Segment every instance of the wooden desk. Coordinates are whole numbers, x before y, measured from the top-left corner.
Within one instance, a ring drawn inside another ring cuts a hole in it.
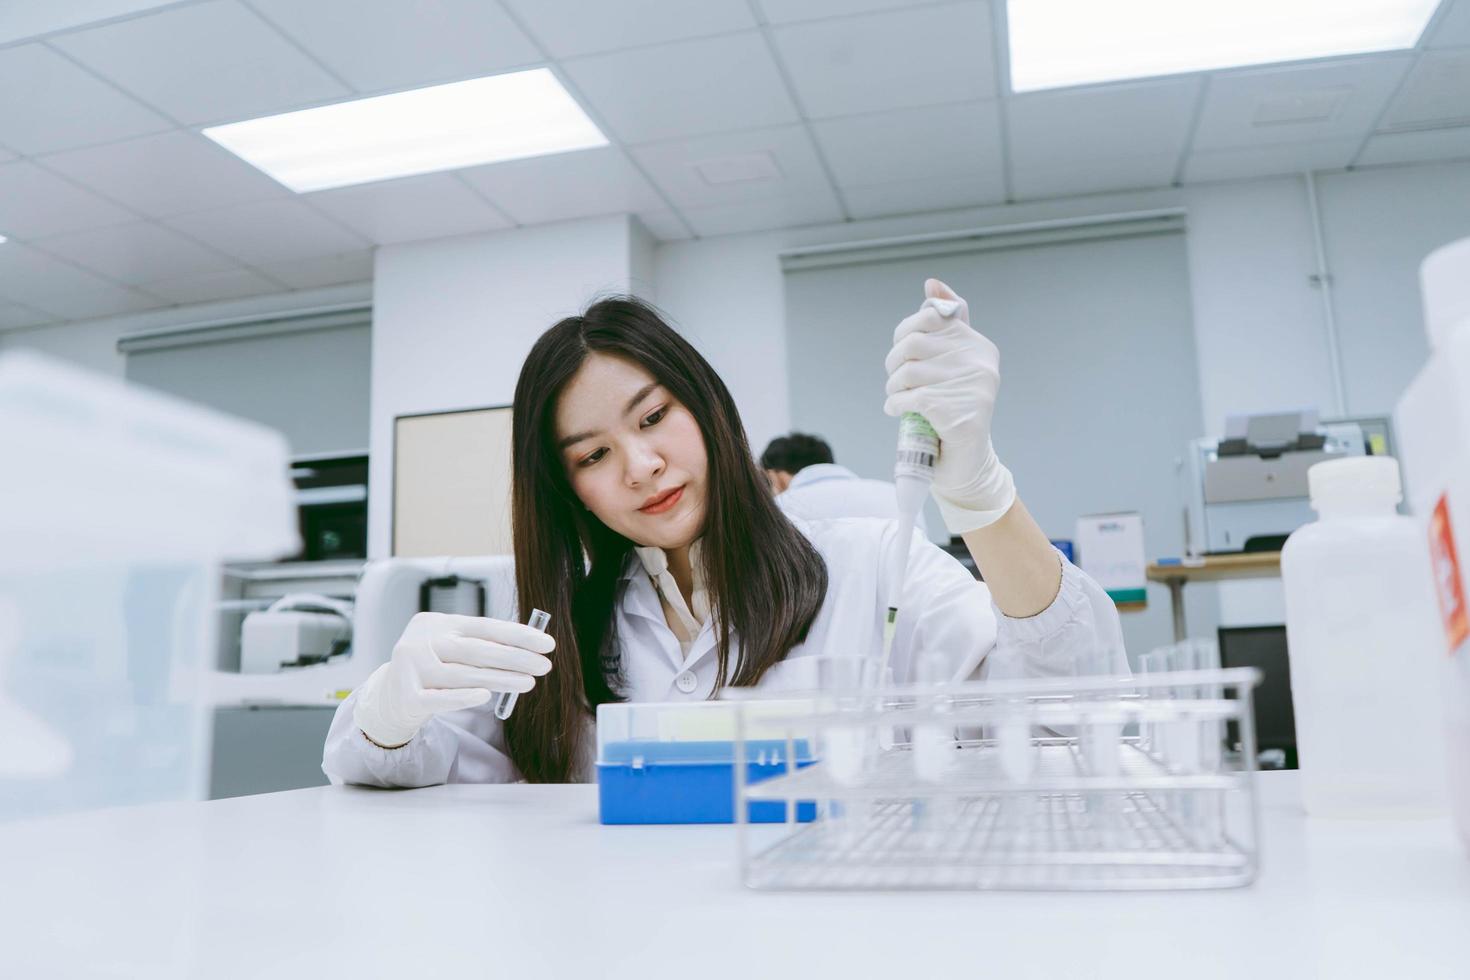
[[[1183,641],[1187,636],[1183,600],[1183,586],[1192,581],[1217,581],[1280,576],[1280,551],[1273,551],[1211,556],[1178,564],[1150,563],[1146,573],[1147,580],[1167,585],[1170,590],[1175,641]]]

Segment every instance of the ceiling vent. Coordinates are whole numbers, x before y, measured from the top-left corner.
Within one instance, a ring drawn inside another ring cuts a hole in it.
[[[716,158],[695,164],[695,169],[708,185],[722,185],[780,179],[782,175],[779,166],[771,153],[762,152]]]
[[[1256,126],[1327,122],[1334,118],[1354,91],[1351,85],[1333,88],[1268,95],[1258,100],[1252,122]]]

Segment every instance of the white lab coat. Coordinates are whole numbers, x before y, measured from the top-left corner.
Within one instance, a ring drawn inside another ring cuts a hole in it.
[[[842,517],[874,517],[892,520],[898,517],[896,488],[894,484],[860,477],[847,468],[834,464],[815,464],[804,467],[794,475],[786,490],[774,497],[775,501],[788,516],[809,521]],[[916,526],[925,537],[929,536],[922,509],[917,516]]]
[[[955,677],[1068,675],[1080,660],[1097,669],[1096,652],[1102,649],[1112,658],[1106,669],[1127,672],[1120,624],[1114,604],[1094,581],[1063,559],[1062,587],[1051,605],[1035,617],[1015,620],[996,611],[985,585],[973,579],[958,561],[916,533],[909,543],[911,553],[891,659],[896,681],[909,680],[920,653],[938,649],[948,661]],[[433,718],[408,745],[388,751],[364,739],[353,722],[354,695],[339,705],[326,741],[322,768],[333,782],[408,787],[453,782],[507,782],[522,778],[506,752],[504,733],[489,704]],[[814,655],[880,657],[883,617],[890,603],[885,584],[886,556],[897,543],[896,523],[867,517],[796,523],[821,553],[828,570],[828,593],[806,639],[766,674],[761,685],[776,688],[809,685],[801,660]],[[715,687],[717,659],[713,617],[705,623],[684,657],[641,562],[631,555],[615,624],[626,681],[626,701],[706,701]],[[576,778],[589,782],[594,776],[591,757],[579,764]]]

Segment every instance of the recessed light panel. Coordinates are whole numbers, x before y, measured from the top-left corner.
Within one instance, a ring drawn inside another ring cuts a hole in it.
[[[1012,90],[1019,92],[1154,76],[1410,48],[1416,43],[1441,0],[1105,0],[1007,0]]]
[[[547,68],[481,78],[292,112],[204,129],[206,136],[296,192],[304,192],[607,145],[607,139]]]

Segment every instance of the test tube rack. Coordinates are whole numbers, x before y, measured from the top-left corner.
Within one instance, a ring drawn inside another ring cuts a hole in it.
[[[1249,885],[1258,872],[1254,729],[1250,693],[1261,677],[1255,669],[1210,669],[1113,676],[1048,678],[842,691],[781,692],[791,710],[773,715],[760,691],[731,692],[738,703],[736,758],[744,758],[748,715],[766,747],[773,735],[817,747],[817,763],[752,784],[744,780],[745,766],[736,766],[737,815],[752,801],[783,804],[788,818],[780,824],[738,824],[739,866],[744,885],[757,889],[1123,890],[1216,888]],[[809,822],[795,820],[801,806]]]

